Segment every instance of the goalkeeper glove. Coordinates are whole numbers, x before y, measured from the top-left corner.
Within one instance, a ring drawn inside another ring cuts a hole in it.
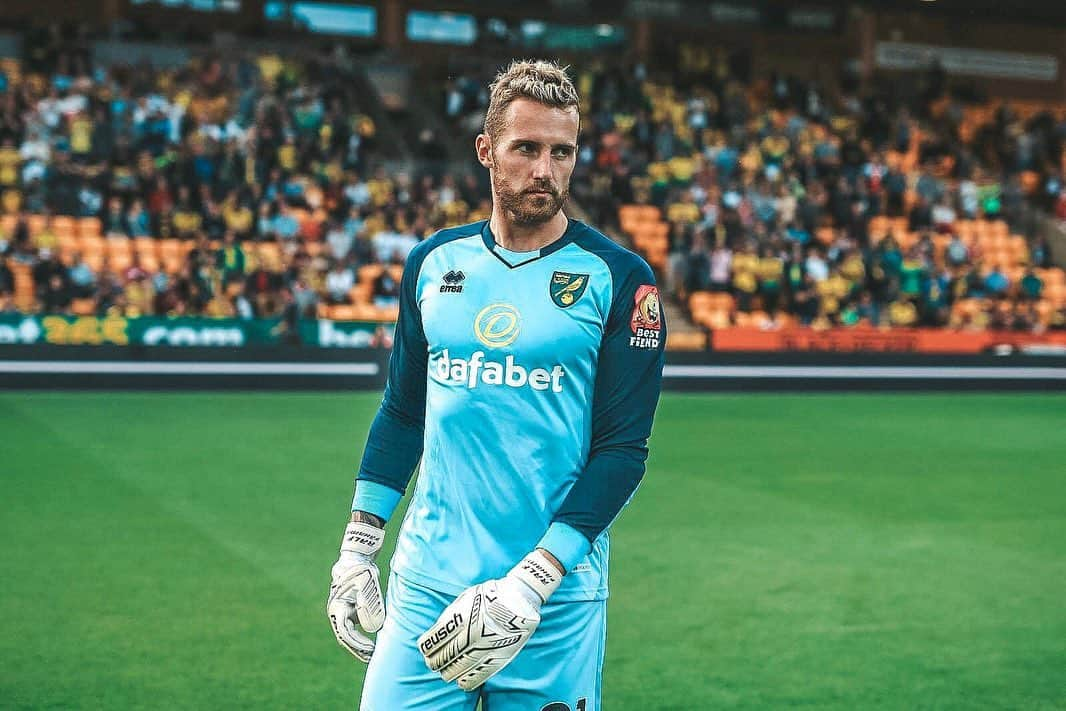
[[[339,644],[363,662],[368,662],[374,649],[374,642],[359,631],[359,626],[366,632],[377,632],[383,626],[385,614],[379,578],[379,570],[374,560],[382,545],[384,534],[383,529],[365,522],[350,522],[347,526],[342,541],[340,555],[331,572],[332,579],[327,604],[327,612],[335,636]]]
[[[432,627],[418,639],[419,647],[430,669],[439,673],[446,682],[456,681],[466,692],[475,689],[513,660],[532,635],[540,621],[540,608],[560,584],[563,574],[539,549],[528,555],[503,578],[488,581],[469,588],[447,607]]]

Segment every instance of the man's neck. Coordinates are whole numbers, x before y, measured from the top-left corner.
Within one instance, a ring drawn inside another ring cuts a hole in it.
[[[547,222],[534,226],[528,227],[514,224],[507,216],[500,213],[498,208],[494,208],[490,223],[490,228],[497,244],[506,249],[516,252],[525,252],[539,250],[561,238],[567,229],[569,222],[565,215],[561,210]]]

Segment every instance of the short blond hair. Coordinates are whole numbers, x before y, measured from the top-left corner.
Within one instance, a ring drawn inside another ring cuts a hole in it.
[[[566,70],[556,62],[541,60],[514,60],[507,68],[499,73],[490,85],[490,99],[484,122],[484,132],[494,140],[503,129],[503,118],[507,107],[516,99],[525,98],[553,108],[566,109],[579,106],[578,93]]]

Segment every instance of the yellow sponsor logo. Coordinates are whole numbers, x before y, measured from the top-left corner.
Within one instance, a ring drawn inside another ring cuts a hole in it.
[[[45,316],[41,321],[45,334],[45,342],[53,344],[72,345],[89,344],[93,345],[110,344],[126,345],[130,342],[127,331],[128,321],[121,317],[85,317],[67,318],[60,316]]]
[[[502,348],[511,344],[519,337],[521,318],[516,308],[509,304],[499,303],[487,306],[478,313],[474,321],[474,331],[476,336],[481,343],[491,348]]]

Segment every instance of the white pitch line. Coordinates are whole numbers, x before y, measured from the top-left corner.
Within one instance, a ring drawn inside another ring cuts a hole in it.
[[[113,374],[154,375],[348,375],[375,376],[380,370],[378,363],[260,363],[241,362],[233,363],[182,362],[62,361],[0,361],[0,373],[37,374]]]
[[[1066,368],[1042,367],[933,367],[911,366],[720,366],[698,365],[665,365],[664,376],[670,378],[769,378],[892,379],[993,379],[1032,380],[1043,379],[1066,380]]]

